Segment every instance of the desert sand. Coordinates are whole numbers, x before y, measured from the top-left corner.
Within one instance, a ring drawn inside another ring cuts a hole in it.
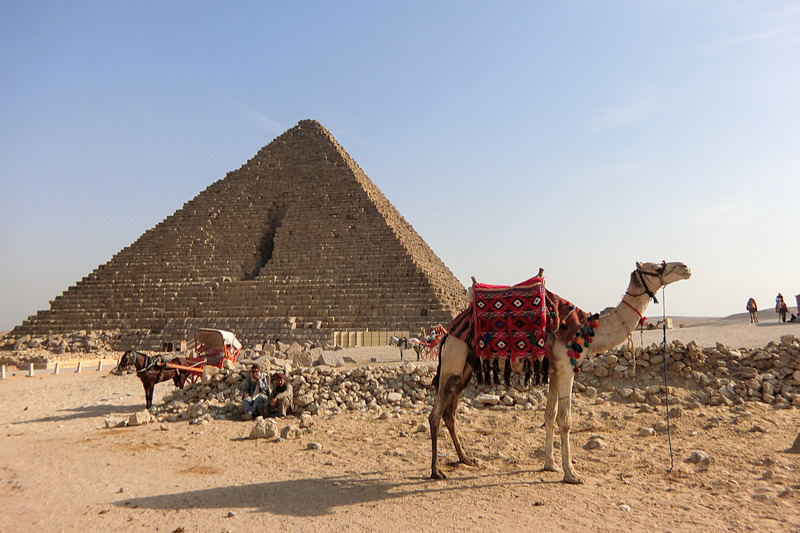
[[[585,485],[565,485],[559,473],[543,472],[543,411],[507,412],[473,409],[459,415],[460,435],[467,452],[479,461],[476,467],[458,465],[448,436],[439,439],[446,480],[430,481],[430,446],[426,412],[400,411],[384,419],[370,411],[315,418],[310,432],[295,440],[248,439],[253,422],[217,420],[201,425],[178,422],[106,429],[105,419],[126,417],[144,408],[140,382],[132,375],[116,376],[106,370],[11,376],[0,382],[0,420],[3,430],[0,447],[0,531],[114,531],[420,531],[800,531],[800,455],[790,450],[800,430],[800,411],[751,402],[739,407],[704,407],[684,410],[679,418],[671,418],[669,438],[664,430],[665,410],[574,395],[572,429],[573,458]],[[775,324],[774,315],[764,313],[760,327],[738,318],[716,320],[675,319],[676,327],[666,332],[668,342],[696,340],[701,346],[762,347],[786,334],[800,335],[800,324]],[[347,351],[360,363],[376,358],[380,364],[397,364],[396,348],[364,348]],[[662,341],[662,330],[634,334],[635,345]],[[156,386],[156,403],[173,388],[171,383]],[[655,436],[638,436],[641,427],[663,427]],[[601,438],[600,448],[586,446],[592,436]],[[677,389],[672,401],[680,406],[684,391]],[[689,463],[694,452],[708,459]]]

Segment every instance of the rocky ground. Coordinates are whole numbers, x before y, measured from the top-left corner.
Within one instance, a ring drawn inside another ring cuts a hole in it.
[[[4,429],[0,449],[0,531],[27,531],[44,527],[60,530],[239,531],[276,527],[291,531],[385,531],[409,528],[425,531],[607,530],[730,531],[761,530],[800,531],[800,420],[797,405],[800,325],[717,324],[668,330],[669,420],[663,386],[663,347],[652,346],[664,333],[652,330],[634,338],[637,356],[622,348],[587,362],[576,389],[573,416],[573,457],[587,484],[579,486],[560,484],[561,474],[543,472],[543,387],[500,386],[468,388],[459,410],[460,433],[466,450],[479,461],[476,467],[459,466],[447,435],[439,440],[447,481],[431,481],[429,430],[431,362],[400,364],[396,348],[346,350],[323,366],[302,366],[280,354],[248,353],[265,368],[289,370],[300,415],[277,421],[240,421],[237,413],[239,369],[224,369],[180,393],[167,384],[157,385],[154,416],[142,413],[144,396],[137,378],[101,371],[19,374],[0,382],[0,422]]]

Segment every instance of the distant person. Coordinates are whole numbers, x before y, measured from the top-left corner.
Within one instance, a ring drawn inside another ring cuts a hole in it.
[[[786,314],[787,308],[785,303],[784,298],[781,293],[778,293],[776,300],[776,304],[775,309],[778,314],[778,322],[786,322]]]
[[[263,408],[266,404],[271,391],[270,389],[269,378],[266,374],[262,375],[258,365],[254,364],[251,368],[250,376],[245,379],[241,390],[243,399],[242,402],[243,415],[245,420],[250,420],[260,415]]]
[[[270,395],[265,409],[267,417],[278,417],[283,418],[293,410],[293,386],[286,381],[284,372],[278,372],[275,377],[275,384]]]
[[[748,301],[746,307],[750,315],[751,323],[758,323],[758,308],[755,299],[751,297]]]
[[[779,315],[779,317],[778,321],[781,322],[786,322],[786,317],[788,310],[786,303],[782,301],[779,306],[779,307],[777,311]]]

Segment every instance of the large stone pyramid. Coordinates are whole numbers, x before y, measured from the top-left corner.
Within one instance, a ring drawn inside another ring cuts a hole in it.
[[[13,330],[12,335],[38,335],[79,330],[120,329],[152,346],[163,340],[190,339],[198,326],[233,330],[243,342],[255,344],[270,339],[328,341],[334,330],[378,330],[407,329],[411,331],[437,323],[446,324],[467,305],[464,287],[326,129],[314,120],[305,120],[276,138],[243,166],[212,185],[53,301],[49,310],[40,311]]]

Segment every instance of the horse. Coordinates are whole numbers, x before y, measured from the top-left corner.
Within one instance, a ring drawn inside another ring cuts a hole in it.
[[[172,380],[176,387],[182,389],[188,377],[188,372],[167,367],[168,363],[184,366],[191,366],[187,359],[176,357],[167,362],[163,355],[151,356],[143,352],[128,349],[122,356],[116,368],[117,372],[122,372],[132,365],[136,370],[137,375],[142,382],[145,393],[147,410],[151,409],[154,389],[156,383]]]
[[[412,349],[416,352],[417,360],[420,360],[420,354],[421,348],[419,339],[412,337],[408,338],[404,337],[391,336],[389,340],[389,345],[396,345],[400,350],[400,360],[403,361],[403,352],[407,349]]]
[[[754,298],[750,298],[747,303],[746,308],[750,315],[751,323],[758,323],[758,308],[756,302]]]

